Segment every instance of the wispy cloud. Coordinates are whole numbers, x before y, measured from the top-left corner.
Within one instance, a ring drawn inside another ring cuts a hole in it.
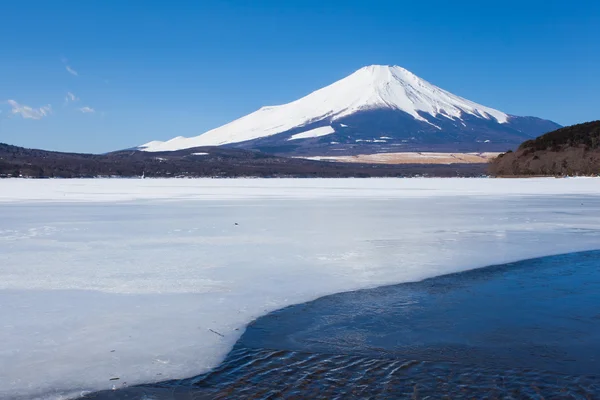
[[[48,105],[37,108],[33,108],[29,106],[23,105],[14,100],[8,100],[5,102],[11,106],[11,114],[15,115],[19,115],[25,119],[33,119],[38,120],[47,116],[51,114],[52,110],[51,105]]]
[[[71,74],[75,76],[78,76],[78,72],[68,65],[65,65],[66,71]]]
[[[94,113],[96,112],[95,109],[94,109],[90,107],[86,106],[78,109],[80,112],[85,113]]]
[[[76,102],[80,100],[76,95],[71,92],[67,92],[65,99],[66,102]]]

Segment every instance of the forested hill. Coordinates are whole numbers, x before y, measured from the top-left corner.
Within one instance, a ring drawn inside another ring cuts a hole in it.
[[[600,174],[600,121],[594,121],[559,129],[543,135],[535,139],[526,141],[514,152],[508,152],[500,155],[490,164],[489,171],[494,176],[575,176],[596,175]]]

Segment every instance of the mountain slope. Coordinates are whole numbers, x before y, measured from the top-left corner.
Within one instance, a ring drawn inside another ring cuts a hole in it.
[[[548,175],[560,176],[571,175],[600,175],[600,121],[594,121],[563,128],[543,135],[535,139],[524,142],[516,151],[503,154],[496,158],[489,168],[492,175],[505,176]]]
[[[559,127],[556,123],[529,117],[526,124],[518,117],[475,103],[444,90],[422,79],[402,67],[374,65],[362,68],[349,76],[293,102],[280,106],[266,107],[230,123],[195,137],[178,137],[165,142],[155,141],[139,146],[141,150],[152,151],[175,150],[199,146],[231,146],[302,154],[314,152],[340,151],[354,154],[357,149],[366,148],[377,151],[400,151],[404,147],[408,150],[439,150],[441,146],[453,151],[496,150],[491,143],[502,144],[502,151],[508,146],[515,145],[526,139]]]

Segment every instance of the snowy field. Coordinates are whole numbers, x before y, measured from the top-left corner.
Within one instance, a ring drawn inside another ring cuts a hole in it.
[[[63,398],[87,391],[196,375],[217,365],[241,334],[247,322],[274,309],[340,291],[418,280],[441,274],[539,256],[600,248],[600,179],[481,179],[209,180],[0,180],[0,379],[0,398]]]

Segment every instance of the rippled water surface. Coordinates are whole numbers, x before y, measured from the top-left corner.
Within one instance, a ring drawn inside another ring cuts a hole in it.
[[[377,399],[400,398],[430,398],[587,399],[600,398],[600,250],[535,259],[434,278],[425,281],[332,295],[308,303],[292,306],[264,316],[253,322],[221,365],[209,373],[193,378],[94,394],[88,397],[99,399],[181,399],[370,398]]]

